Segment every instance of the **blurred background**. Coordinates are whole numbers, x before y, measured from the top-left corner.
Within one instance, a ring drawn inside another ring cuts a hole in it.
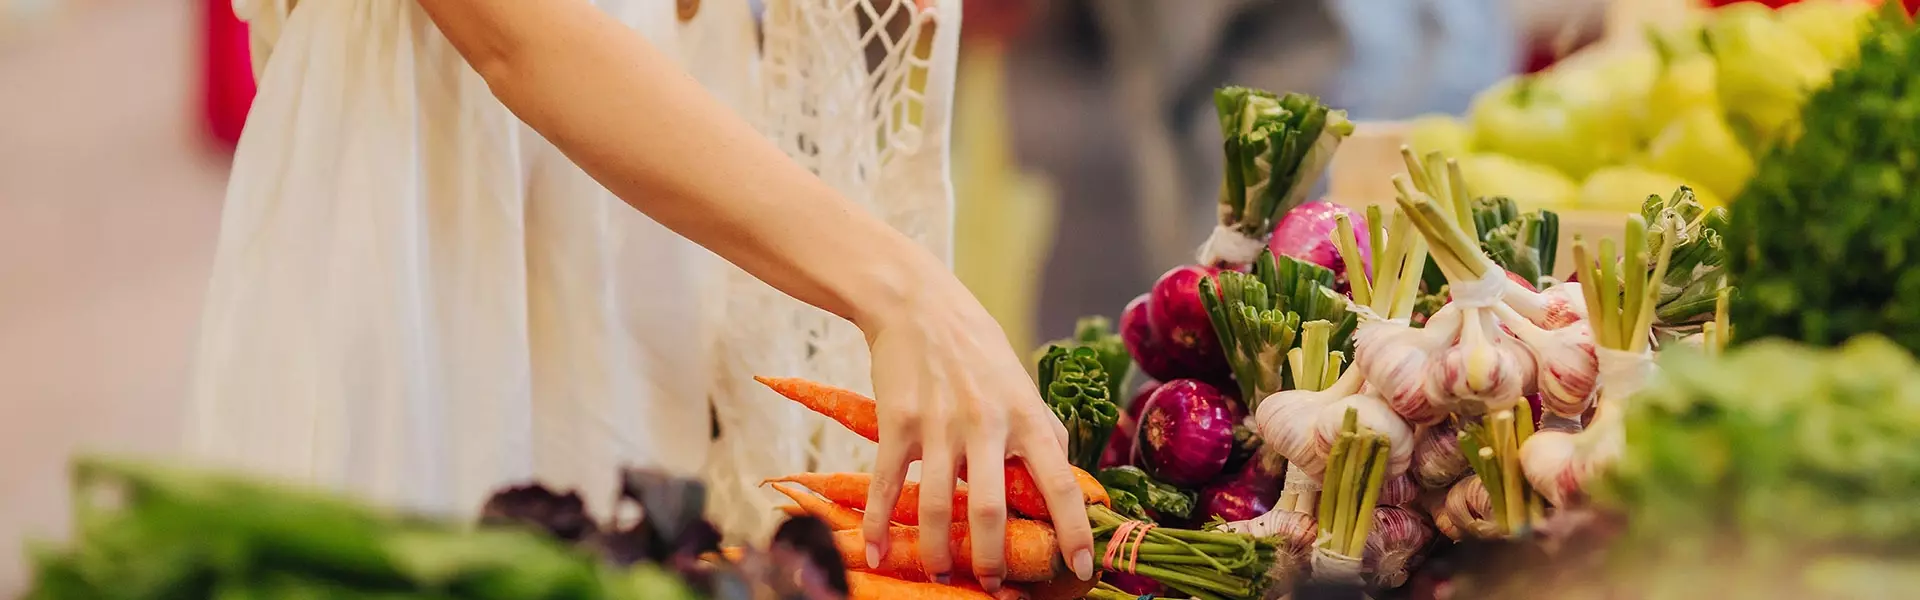
[[[956,267],[1022,347],[1067,334],[1081,315],[1114,316],[1165,269],[1187,261],[1213,224],[1221,154],[1211,91],[1227,83],[1319,95],[1360,121],[1392,121],[1429,113],[1463,114],[1476,94],[1515,73],[1539,69],[1602,37],[1611,14],[1653,20],[1680,0],[968,0],[953,153],[958,198]],[[64,522],[62,468],[75,449],[166,452],[175,444],[195,326],[217,226],[228,161],[253,90],[244,30],[223,0],[0,0],[0,596],[22,585],[18,539],[59,536]]]

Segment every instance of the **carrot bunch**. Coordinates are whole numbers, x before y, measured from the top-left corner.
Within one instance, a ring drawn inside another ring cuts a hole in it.
[[[766,481],[795,502],[786,511],[812,515],[832,525],[844,562],[862,574],[853,587],[853,600],[902,600],[908,598],[985,598],[970,582],[961,581],[938,593],[910,591],[943,587],[931,582],[913,549],[918,547],[919,484],[907,482],[895,507],[866,507],[870,473],[800,473]],[[1225,532],[1162,528],[1131,520],[1110,509],[1108,492],[1093,476],[1077,468],[1073,471],[1085,498],[1095,539],[1094,553],[1107,568],[1144,575],[1199,600],[1260,598],[1274,554],[1275,540]],[[1035,600],[1082,598],[1098,582],[1081,582],[1063,564],[1043,495],[1031,474],[1018,459],[1008,459],[1005,474],[1007,505],[1012,514],[1006,528],[1007,580]],[[833,419],[855,433],[877,443],[879,430],[875,401],[855,392],[802,379],[756,377],[757,381],[812,410]],[[888,510],[891,522],[889,552],[878,567],[867,570],[860,524],[867,510]],[[965,511],[956,511],[951,536],[955,573],[970,573],[971,543]],[[956,485],[954,505],[964,506],[968,497],[965,485]]]

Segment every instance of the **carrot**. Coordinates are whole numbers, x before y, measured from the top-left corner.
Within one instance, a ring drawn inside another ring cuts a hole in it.
[[[1049,581],[1067,571],[1057,555],[1059,550],[1053,529],[1049,525],[1036,521],[1012,518],[1007,524],[1005,547],[1008,581],[1023,582]],[[924,570],[918,552],[919,528],[911,526],[895,526],[890,529],[888,553],[872,571],[897,574],[913,579],[928,579],[932,576]],[[953,524],[950,530],[952,569],[954,573],[971,573],[972,545],[967,524]],[[865,542],[859,530],[835,532],[835,541],[847,565],[865,566]]]
[[[796,483],[841,506],[862,510],[866,510],[867,492],[873,475],[865,473],[800,473],[767,480],[768,483]],[[901,494],[889,517],[892,522],[908,525],[918,525],[919,494],[920,486],[918,482],[908,481],[903,484]],[[953,522],[964,522],[968,519],[965,510],[968,500],[965,485],[958,485],[955,490]]]
[[[780,485],[773,485],[775,489],[791,499],[808,514],[820,519],[828,525],[831,530],[859,529],[865,516],[859,511],[829,501],[802,490],[796,490]]]
[[[809,514],[805,509],[797,505],[789,504],[777,507],[778,509],[789,517],[805,516]]]
[[[756,381],[818,413],[832,418],[854,433],[872,441],[878,441],[879,429],[876,404],[873,400],[853,391],[800,378],[779,378],[756,376]]]
[[[877,408],[874,400],[852,391],[798,378],[772,378],[755,376],[757,381],[812,410],[834,419],[850,430],[872,441],[878,442]],[[1009,508],[1021,515],[1045,520],[1050,516],[1037,483],[1025,467],[1015,459],[1009,459],[1006,468],[1007,500]],[[1111,501],[1103,486],[1091,475],[1075,467],[1074,475],[1087,503],[1110,507]]]
[[[848,600],[994,600],[993,596],[970,585],[947,585],[907,581],[864,572],[851,571],[846,574],[852,591]]]

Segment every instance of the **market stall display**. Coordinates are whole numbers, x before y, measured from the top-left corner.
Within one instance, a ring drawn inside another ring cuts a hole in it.
[[[1269,599],[1308,589],[1362,590],[1379,597],[1565,598],[1884,597],[1917,581],[1914,435],[1920,435],[1920,364],[1904,260],[1914,254],[1920,168],[1908,139],[1917,119],[1910,76],[1920,65],[1920,33],[1903,12],[1828,21],[1855,49],[1819,47],[1841,65],[1803,98],[1745,103],[1740,136],[1775,128],[1728,208],[1673,178],[1656,195],[1625,190],[1605,235],[1576,234],[1563,253],[1561,215],[1494,192],[1467,156],[1400,147],[1391,203],[1358,210],[1303,197],[1351,130],[1343,113],[1307,96],[1228,87],[1216,97],[1227,156],[1216,231],[1193,264],[1172,269],[1112,320],[1094,316],[1032,355],[1039,394],[1066,430],[1068,455],[1095,535],[1096,577],[1084,581],[1061,560],[1051,513],[1021,458],[1007,460],[1007,584],[1031,599]],[[715,598],[992,598],[970,578],[968,513],[955,511],[953,581],[935,581],[918,556],[920,483],[908,482],[895,506],[868,506],[869,473],[792,471],[761,482],[791,503],[768,551],[720,547],[702,484],[633,470],[619,473],[620,504],[639,507],[640,519],[594,518],[580,497],[530,483],[501,490],[484,508],[479,529],[460,528],[238,479],[88,459],[75,465],[78,536],[72,548],[40,552],[33,600],[111,597]],[[877,403],[858,392],[801,377],[753,379],[869,443],[879,441]],[[890,552],[870,558],[859,526],[871,509],[890,515]],[[1707,27],[1709,44],[1772,27],[1729,12]]]

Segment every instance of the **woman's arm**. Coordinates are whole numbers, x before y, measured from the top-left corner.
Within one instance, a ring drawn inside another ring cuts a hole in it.
[[[1093,577],[1092,535],[1081,493],[1065,456],[1066,432],[1044,404],[1000,328],[965,288],[931,254],[850,202],[787,157],[640,37],[581,0],[418,0],[453,45],[474,66],[505,105],[612,192],[665,226],[697,242],[789,295],[852,321],[865,332],[872,352],[881,439],[868,506],[895,506],[909,462],[921,461],[919,559],[936,581],[950,576],[954,478],[963,467],[971,484],[968,505],[973,577],[990,590],[998,590],[1005,571],[1003,542],[1007,520],[1002,462],[1019,455],[1040,484],[1066,562],[1083,581]],[[887,512],[872,510],[863,526],[868,562],[875,567],[890,550]]]
[[[945,268],[909,239],[843,197],[799,165],[713,97],[668,58],[632,31],[581,0],[418,0],[454,46],[484,78],[501,102],[614,194],[668,228],[713,251],[779,290],[869,329],[878,317],[870,313],[900,304],[899,299],[919,287],[921,274]]]

